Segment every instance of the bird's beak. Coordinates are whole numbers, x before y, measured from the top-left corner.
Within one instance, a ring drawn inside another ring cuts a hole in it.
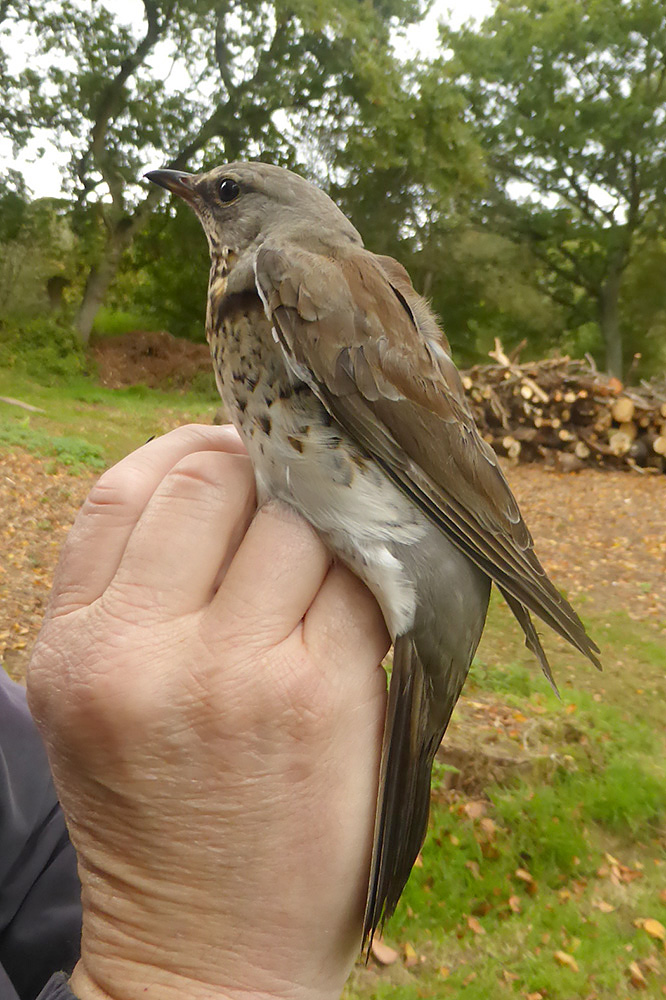
[[[187,202],[191,204],[195,201],[196,193],[192,183],[196,180],[196,175],[185,172],[168,169],[161,169],[147,172],[144,176],[151,181],[163,187],[182,198]]]

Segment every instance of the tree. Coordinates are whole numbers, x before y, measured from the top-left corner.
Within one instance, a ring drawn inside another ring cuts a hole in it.
[[[661,0],[500,0],[494,13],[478,27],[443,31],[442,43],[447,52],[438,65],[439,79],[454,79],[468,106],[468,118],[480,136],[495,184],[484,207],[486,217],[497,229],[529,241],[533,252],[542,260],[547,279],[545,285],[556,301],[584,303],[600,327],[608,370],[619,377],[623,375],[622,283],[626,270],[649,236],[663,230],[666,205],[666,8]]]
[[[383,69],[376,53],[388,51],[390,27],[420,16],[422,0],[199,0],[141,0],[144,22],[142,35],[120,22],[99,0],[82,5],[74,0],[32,0],[22,17],[21,26],[30,33],[37,56],[21,76],[15,94],[28,95],[28,118],[32,128],[46,128],[59,147],[70,151],[69,184],[81,206],[93,206],[98,224],[98,240],[90,240],[91,264],[77,320],[80,337],[86,343],[96,314],[124,254],[159,199],[161,192],[136,184],[145,167],[156,164],[178,169],[242,157],[261,156],[289,166],[305,159],[316,173],[318,152],[302,146],[299,131],[304,124],[355,115],[357,72],[362,66],[365,80]],[[16,142],[25,141],[25,134],[15,128]],[[169,86],[170,73],[178,83]]]
[[[75,275],[74,247],[75,239],[68,217],[67,206],[61,200],[44,198],[29,203],[13,191],[0,194],[0,316],[13,318],[34,316],[54,308],[61,300],[64,292],[72,282]]]

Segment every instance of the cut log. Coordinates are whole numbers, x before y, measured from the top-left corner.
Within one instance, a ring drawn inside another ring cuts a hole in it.
[[[629,437],[631,441],[635,440],[638,432],[635,422],[629,421],[620,424],[619,431],[623,433]]]
[[[617,456],[626,455],[631,448],[632,440],[627,434],[620,430],[615,430],[609,436],[609,446],[612,453]]]
[[[555,469],[574,469],[583,464],[599,467],[630,469],[648,474],[666,469],[666,381],[643,382],[638,386],[626,386],[598,371],[591,359],[575,360],[565,357],[556,357],[520,364],[517,351],[505,351],[498,339],[491,354],[496,363],[477,366],[461,374],[469,403],[484,440],[512,461],[541,461]]]
[[[517,459],[521,452],[521,443],[512,436],[505,436],[502,440],[502,445],[505,450],[508,457],[512,459]]]
[[[622,424],[631,421],[635,412],[635,405],[632,399],[627,396],[620,396],[613,404],[611,408],[611,413],[613,418],[618,424]]]

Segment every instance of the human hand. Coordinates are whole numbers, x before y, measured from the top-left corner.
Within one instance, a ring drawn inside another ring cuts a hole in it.
[[[46,619],[29,670],[29,703],[42,731],[79,862],[84,916],[81,959],[70,986],[80,998],[262,998],[337,998],[358,950],[370,856],[386,682],[379,664],[389,642],[376,601],[351,573],[335,563],[308,525],[285,508],[270,503],[255,514],[254,480],[249,462],[232,428],[186,427],[147,445],[102,476],[80,513],[63,550]]]

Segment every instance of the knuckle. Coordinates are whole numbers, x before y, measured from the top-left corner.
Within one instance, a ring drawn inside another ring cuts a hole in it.
[[[222,503],[232,501],[247,504],[254,495],[254,479],[249,459],[221,452],[208,451],[189,454],[180,460],[166,477],[165,490],[167,494],[194,499],[214,493],[216,503]]]
[[[107,514],[111,508],[130,506],[136,493],[137,477],[142,475],[136,469],[130,470],[120,465],[106,471],[97,481],[92,488],[84,504],[81,512],[83,517],[99,514]]]
[[[164,709],[161,703],[162,687],[153,683],[154,678],[148,666],[160,641],[154,630],[141,627],[117,610],[99,602],[67,618],[46,623],[35,646],[28,671],[28,694],[31,711],[50,740],[75,752],[94,752],[95,748],[117,744],[130,738],[139,738],[150,721]]]
[[[303,651],[296,655],[291,653],[276,654],[271,665],[270,676],[270,710],[273,717],[279,720],[291,738],[300,741],[316,743],[329,738],[337,716],[334,692],[324,672]]]

